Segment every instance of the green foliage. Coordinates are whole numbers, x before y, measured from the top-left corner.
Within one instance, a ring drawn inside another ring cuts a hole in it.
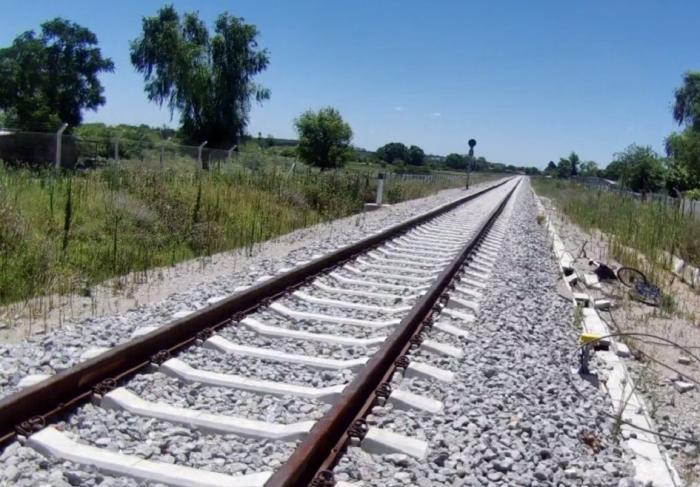
[[[546,167],[544,172],[548,175],[553,176],[557,174],[557,166],[553,161],[549,161],[548,165]]]
[[[466,158],[462,155],[455,153],[451,153],[446,157],[445,162],[446,166],[452,169],[461,170],[466,170]]]
[[[79,292],[110,277],[136,272],[138,278],[147,278],[149,269],[170,265],[187,259],[233,249],[250,249],[254,244],[299,228],[361,212],[364,203],[375,198],[375,179],[364,172],[323,171],[299,165],[291,172],[287,163],[281,168],[264,158],[255,172],[236,163],[204,172],[150,169],[141,165],[114,165],[83,173],[40,173],[0,167],[0,305],[39,295]],[[428,195],[440,189],[463,185],[462,181],[396,181],[388,183],[392,202]],[[494,179],[493,175],[473,175],[478,180]],[[64,252],[63,235],[70,235]]]
[[[81,123],[83,109],[94,110],[105,103],[102,85],[97,77],[100,73],[113,71],[114,65],[111,59],[102,57],[95,34],[80,25],[60,18],[42,23],[40,36],[33,31],[27,31],[15,38],[11,46],[0,50],[0,109],[3,113],[4,124],[26,130],[56,130],[63,121],[74,127]]]
[[[579,174],[579,169],[580,159],[578,155],[576,153],[572,151],[570,155],[569,156],[568,160],[571,167],[571,176],[575,176]]]
[[[672,133],[666,140],[666,150],[669,156],[672,160],[669,166],[669,172],[668,183],[669,189],[673,188],[682,191],[693,188],[700,188],[700,133],[691,129],[687,129],[681,133]]]
[[[266,69],[269,63],[268,50],[258,49],[257,38],[259,33],[256,27],[226,13],[219,15],[215,22],[213,36],[196,13],[186,13],[181,18],[172,5],[160,9],[156,16],[143,18],[141,35],[131,42],[131,62],[146,82],[145,89],[149,99],[160,104],[167,103],[172,112],[179,111],[183,136],[192,144],[208,140],[210,146],[227,148],[236,143],[247,125],[252,101],[262,102],[270,97],[270,91],[253,82],[253,77]]]
[[[688,127],[696,131],[700,131],[700,72],[688,72],[684,74],[682,86],[675,90],[675,101],[673,109],[673,117],[680,126],[684,124]]]
[[[559,178],[569,178],[572,173],[572,168],[571,163],[568,159],[560,158],[560,159],[557,165],[557,169],[556,176]]]
[[[594,177],[598,176],[599,168],[595,161],[590,160],[582,163],[580,169],[580,175],[588,177]]]
[[[425,154],[423,150],[419,147],[412,144],[408,150],[409,156],[407,162],[410,164],[417,166],[423,165],[425,158]]]
[[[669,252],[682,258],[693,265],[700,265],[700,227],[692,215],[682,215],[675,206],[655,201],[644,201],[618,193],[598,190],[572,182],[539,178],[533,180],[533,186],[537,193],[553,199],[559,209],[575,223],[587,230],[597,229],[605,233],[613,256],[624,265],[639,266],[649,266],[642,269],[651,278],[659,269],[667,265],[668,259],[663,252]],[[646,256],[646,262],[639,262],[625,248],[632,247]]]
[[[377,149],[376,155],[379,159],[391,164],[395,163],[399,164],[409,162],[411,158],[411,155],[407,146],[399,142],[391,142]]]
[[[331,168],[342,167],[349,158],[352,153],[350,146],[353,134],[350,126],[342,118],[339,112],[335,108],[327,107],[316,112],[309,110],[300,115],[294,122],[299,138],[299,144],[297,150],[299,157],[308,164],[319,167],[323,170]]]
[[[640,146],[632,144],[623,151],[615,154],[615,158],[611,164],[612,170],[619,180],[622,187],[630,189],[637,192],[655,192],[662,188],[664,183],[664,167],[658,156],[650,146]]]

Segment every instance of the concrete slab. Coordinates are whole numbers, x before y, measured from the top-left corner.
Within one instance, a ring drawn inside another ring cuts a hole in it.
[[[448,308],[443,308],[442,313],[446,315],[459,320],[464,323],[472,323],[475,321],[475,317],[473,315]]]
[[[132,332],[131,337],[133,339],[147,334],[158,329],[158,326],[145,326],[136,329]]]
[[[162,420],[183,425],[209,433],[224,434],[232,434],[252,438],[260,438],[283,441],[295,441],[303,438],[314,425],[316,421],[306,421],[289,424],[271,423],[240,417],[220,415],[197,410],[172,406],[165,403],[147,401],[125,388],[120,386],[102,397],[101,406],[107,409],[124,410],[134,415]]]
[[[322,334],[273,326],[264,324],[251,317],[245,317],[240,323],[261,335],[291,338],[328,343],[344,345],[365,346],[365,347],[379,344],[386,340],[386,336],[373,337],[369,338],[355,338],[351,336],[346,336],[327,334]]]
[[[271,309],[282,315],[296,319],[303,320],[310,320],[356,326],[379,329],[391,327],[399,324],[401,320],[397,318],[385,320],[374,321],[330,315],[293,310],[277,302],[273,302],[269,307]]]
[[[26,376],[19,381],[17,385],[20,389],[23,389],[34,385],[47,379],[52,376],[49,374],[31,374]]]
[[[428,443],[424,441],[398,434],[387,430],[370,427],[361,443],[361,448],[369,453],[376,454],[381,454],[402,453],[415,458],[423,460],[427,458],[428,450]]]
[[[443,343],[431,339],[427,339],[422,342],[421,347],[424,349],[437,354],[448,356],[456,358],[461,358],[465,355],[462,350],[449,344]]]
[[[585,285],[590,288],[597,289],[601,289],[601,285],[600,283],[597,275],[592,273],[585,273],[583,276],[583,280]]]
[[[109,350],[109,347],[91,347],[84,351],[81,355],[79,360],[82,362],[96,357]]]
[[[367,361],[370,357],[363,357],[347,360],[343,360],[287,353],[278,350],[247,346],[234,343],[226,339],[219,335],[214,335],[208,339],[203,343],[203,347],[220,351],[226,353],[234,354],[244,356],[249,356],[272,361],[298,364],[318,368],[330,370],[335,370],[348,369],[353,370],[361,368]]]
[[[144,481],[161,483],[177,487],[262,487],[269,478],[273,472],[265,472],[236,476],[232,476],[166,463],[156,462],[144,459],[78,443],[63,433],[50,426],[29,437],[27,444],[44,455],[54,457],[83,465],[92,466],[103,472],[119,476],[125,476]]]
[[[390,279],[400,281],[405,281],[419,284],[428,283],[434,280],[434,276],[424,277],[417,277],[398,274],[391,274],[384,272],[379,272],[363,270],[350,265],[344,265],[342,270],[363,276],[372,277],[376,277],[384,279]]]
[[[194,382],[214,386],[222,387],[278,396],[288,395],[315,399],[326,402],[333,402],[342,392],[346,385],[342,384],[328,387],[318,388],[248,378],[243,376],[213,372],[194,368],[179,359],[170,359],[162,364],[159,368],[160,372],[177,378],[186,382]]]
[[[405,374],[408,377],[421,377],[440,381],[450,383],[454,381],[454,373],[431,365],[415,361],[411,361],[408,368],[406,369]]]
[[[347,295],[360,296],[378,299],[385,299],[395,301],[408,301],[416,298],[419,296],[407,296],[395,294],[383,293],[379,293],[368,291],[363,291],[354,289],[340,288],[328,285],[322,282],[318,279],[315,279],[312,283],[313,286],[326,292]]]
[[[320,305],[350,309],[356,309],[389,314],[404,313],[410,310],[411,306],[395,306],[391,307],[371,305],[341,300],[335,300],[313,296],[301,291],[293,291],[293,296],[303,301]]]

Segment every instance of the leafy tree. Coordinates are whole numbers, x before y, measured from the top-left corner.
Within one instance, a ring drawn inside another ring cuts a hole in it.
[[[595,161],[590,160],[584,162],[581,164],[580,173],[581,175],[591,177],[598,175],[599,167]]]
[[[538,168],[534,167],[525,167],[524,170],[525,174],[527,175],[534,176],[539,175],[542,173],[541,172]]]
[[[410,161],[410,155],[409,150],[403,143],[397,142],[391,142],[377,149],[376,154],[378,158],[388,163],[394,163],[395,161],[406,162]]]
[[[666,139],[666,151],[671,160],[668,165],[667,186],[670,192],[682,191],[694,188],[700,188],[700,72],[687,72],[684,76],[682,86],[675,91],[675,101],[673,109],[673,116],[677,123],[686,127],[682,133],[673,133]]]
[[[90,30],[66,19],[55,18],[42,24],[39,36],[33,31],[27,31],[15,38],[11,46],[0,50],[0,110],[4,113],[5,123],[22,129],[55,130],[63,122],[75,127],[82,122],[82,110],[95,110],[105,103],[104,90],[97,76],[103,72],[113,72],[114,65],[111,59],[102,57],[97,38]]]
[[[489,162],[482,156],[480,156],[473,161],[473,170],[476,171],[487,171],[489,168]]]
[[[445,165],[450,168],[458,170],[466,170],[466,158],[460,154],[454,153],[450,153],[452,154],[447,155],[445,159]]]
[[[576,176],[579,172],[578,167],[580,163],[580,159],[578,155],[574,152],[572,151],[568,158],[571,168],[571,176]]]
[[[549,161],[544,171],[546,175],[556,175],[557,173],[557,166],[553,161]]]
[[[614,165],[614,170],[618,171],[621,185],[634,191],[647,192],[651,192],[659,190],[664,185],[664,168],[660,159],[650,146],[639,146],[633,143],[623,151],[615,154],[615,158],[611,165]]]
[[[683,78],[683,85],[679,88],[675,90],[675,101],[673,109],[673,117],[679,125],[685,125],[697,131],[700,131],[700,72],[686,72]]]
[[[570,178],[572,171],[571,166],[571,162],[567,159],[561,158],[560,159],[557,165],[557,170],[556,174],[558,178]]]
[[[270,92],[253,81],[255,76],[266,69],[269,63],[268,50],[258,48],[257,39],[259,32],[254,25],[245,23],[243,19],[224,13],[217,17],[212,34],[196,13],[186,13],[181,17],[172,6],[164,6],[154,17],[143,17],[141,35],[130,43],[131,64],[144,76],[146,93],[149,99],[162,105],[166,101],[172,113],[180,112],[181,130],[188,142],[197,143],[207,140],[211,146],[228,147],[239,141],[247,125],[252,101],[261,102],[270,98]]]
[[[683,191],[694,188],[700,188],[700,133],[688,128],[687,130],[681,133],[673,133],[666,140],[666,152],[671,158],[668,169],[668,173],[667,184],[669,191],[674,192],[671,190]]]
[[[301,159],[311,165],[318,166],[323,170],[342,166],[347,160],[351,154],[350,142],[353,136],[351,128],[342,118],[339,112],[335,108],[328,107],[315,112],[310,110],[305,112],[296,119],[294,123],[299,137],[298,154]]]
[[[425,160],[425,154],[423,150],[418,146],[412,145],[409,149],[409,156],[407,162],[413,165],[422,165]]]

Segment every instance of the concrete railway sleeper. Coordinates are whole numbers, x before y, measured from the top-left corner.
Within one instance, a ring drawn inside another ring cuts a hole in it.
[[[5,444],[18,439],[41,453],[113,475],[180,486],[277,486],[332,485],[332,469],[345,450],[358,446],[370,453],[399,454],[421,459],[427,456],[428,445],[424,440],[365,425],[363,419],[377,404],[391,403],[397,409],[436,412],[444,407],[439,399],[389,387],[392,378],[409,377],[442,383],[454,381],[454,374],[424,361],[408,359],[411,352],[418,349],[438,357],[460,358],[464,352],[448,340],[427,338],[431,328],[444,336],[469,337],[468,327],[479,308],[478,301],[493,264],[502,232],[493,228],[520,181],[508,180],[267,280],[183,318],[142,335],[0,401],[0,437]],[[155,458],[141,458],[129,444],[123,453],[104,448],[100,441],[83,436],[85,424],[94,424],[105,411],[138,425],[151,425],[158,433],[178,424],[232,444],[252,440],[280,459],[278,468],[258,469],[254,464],[235,472],[211,472],[193,465],[172,465]],[[249,411],[234,411],[191,397],[171,403],[178,387],[217,388],[233,393],[277,397],[295,418],[251,404]],[[172,382],[174,396],[160,396],[147,384]],[[337,486],[362,485],[338,480]],[[454,318],[449,322],[439,318],[444,315]]]

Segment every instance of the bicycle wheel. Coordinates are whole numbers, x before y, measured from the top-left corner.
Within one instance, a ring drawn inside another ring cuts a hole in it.
[[[647,279],[642,272],[636,269],[629,267],[622,267],[617,270],[617,277],[623,285],[628,287],[633,288],[637,282],[647,283]]]
[[[662,295],[661,291],[656,285],[642,282],[637,282],[631,290],[629,291],[630,297],[638,301],[651,306],[658,307],[661,305]]]

